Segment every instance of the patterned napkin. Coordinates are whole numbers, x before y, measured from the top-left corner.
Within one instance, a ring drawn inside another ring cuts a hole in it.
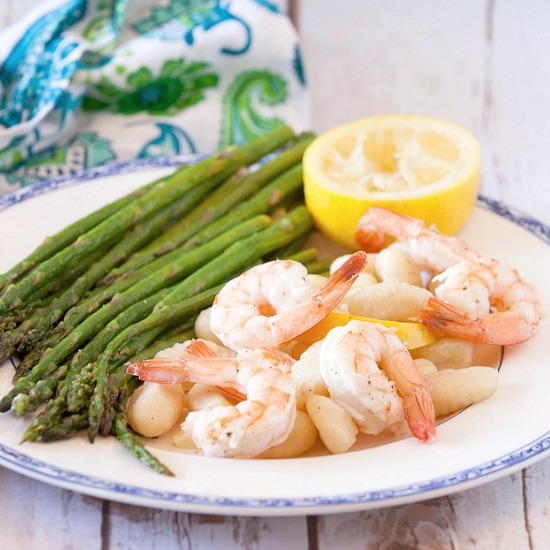
[[[297,36],[285,11],[285,1],[264,0],[47,0],[21,21],[2,31],[0,45],[0,193],[42,179],[68,174],[105,163],[136,158],[210,151],[230,143],[241,143],[272,128],[283,120],[299,132],[309,126],[309,105]]]

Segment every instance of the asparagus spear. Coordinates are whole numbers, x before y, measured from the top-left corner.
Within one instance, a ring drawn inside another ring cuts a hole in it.
[[[95,311],[115,294],[123,291],[142,279],[180,256],[185,251],[208,242],[235,225],[253,216],[261,214],[268,210],[271,205],[283,199],[286,195],[302,185],[301,164],[283,174],[259,192],[253,197],[218,220],[211,223],[180,247],[160,257],[143,267],[135,271],[127,271],[123,276],[110,286],[98,289],[92,292],[89,298],[67,313],[63,323],[68,328],[60,327],[61,335],[65,335],[69,329],[75,326]]]
[[[65,364],[57,368],[57,370],[48,377],[40,381],[27,393],[19,393],[14,399],[12,405],[14,412],[19,416],[35,410],[42,402],[53,396],[57,385],[65,376],[69,367]]]
[[[305,264],[309,274],[319,274],[328,271],[335,258],[326,258],[311,262]]]
[[[237,171],[240,166],[252,162],[288,141],[292,136],[292,132],[286,126],[280,126],[273,131],[240,148],[231,147],[182,171],[177,171],[150,191],[100,223],[84,234],[71,244],[40,264],[28,275],[15,284],[8,287],[0,298],[0,314],[18,309],[32,293],[43,286],[51,285],[52,280],[67,268],[80,262],[90,253],[122,233],[145,217],[180,198],[184,193],[207,180],[215,179],[222,181]]]
[[[36,366],[37,372],[41,369],[40,365],[52,361],[58,363],[64,360],[67,355],[75,350],[95,333],[102,331],[74,359],[82,362],[82,354],[90,361],[95,360],[96,356],[103,351],[103,348],[118,331],[120,322],[127,323],[127,319],[138,320],[137,314],[143,312],[145,316],[164,294],[160,293],[163,287],[170,285],[220,253],[235,241],[268,226],[271,222],[267,216],[259,216],[234,227],[209,243],[186,253],[177,260],[138,283],[122,294],[115,295],[110,303],[105,305],[84,321],[64,338],[57,345],[46,352],[41,360]],[[20,415],[24,410],[21,406],[14,411]],[[24,378],[20,378],[13,389],[17,389]],[[26,377],[33,377],[34,368]],[[127,308],[138,302],[135,308]],[[121,319],[115,317],[122,313]],[[25,392],[29,389],[19,390]],[[107,325],[114,318],[116,319]]]
[[[54,235],[49,237],[28,256],[5,273],[0,276],[0,294],[11,283],[18,280],[23,275],[27,273],[37,265],[46,260],[76,240],[81,234],[85,233],[113,214],[124,208],[132,202],[147,193],[164,180],[163,177],[115,201],[110,203],[68,226]]]
[[[174,476],[173,472],[159,461],[159,460],[146,450],[139,438],[128,429],[126,417],[124,413],[119,410],[116,414],[113,426],[113,430],[114,434],[124,447],[141,462],[159,473],[170,476]]]
[[[47,314],[42,317],[36,327],[25,337],[30,346],[37,340],[42,340],[49,329],[61,316],[69,306],[75,303],[82,294],[106,272],[105,266],[111,265],[116,258],[120,258],[131,248],[136,248],[139,244],[138,239],[132,239],[132,234],[115,246],[110,252],[73,284],[71,288],[52,305]],[[128,294],[115,296],[112,302],[106,305],[84,321],[90,325],[97,320],[97,316],[102,314],[105,319],[112,312],[111,318],[128,305],[179,278],[189,271],[195,269],[195,264],[185,261],[180,255],[180,259],[173,262],[160,271],[154,273],[137,284],[138,288],[130,287],[135,291]],[[261,220],[257,219],[239,226],[213,242],[198,249],[185,255],[185,259],[195,260],[196,265],[211,258],[208,254],[216,254],[235,239],[264,227],[270,220],[265,215]],[[181,198],[176,204],[169,207],[170,212],[175,214],[174,210],[181,212]],[[65,325],[63,334],[67,334],[72,327]],[[160,224],[156,222],[157,232],[161,230],[162,219]],[[209,187],[203,185],[199,189],[203,190]],[[189,193],[195,193],[196,189],[192,189]]]
[[[284,245],[311,228],[311,219],[305,207],[300,207],[271,227],[252,236],[235,243],[222,254],[195,272],[173,288],[155,307],[153,314],[119,333],[109,344],[104,355],[99,361],[97,383],[90,405],[90,413],[88,433],[92,442],[97,434],[105,409],[106,380],[108,372],[120,362],[125,360],[129,355],[120,350],[136,337],[155,328],[162,330],[170,323],[174,323],[174,318],[177,314],[178,303],[219,282],[244,265],[248,265],[268,253]]]
[[[57,279],[51,288],[42,288],[31,296],[28,301],[22,309],[13,313],[4,315],[0,324],[0,330],[5,332],[16,329],[17,325],[31,316],[36,308],[44,305],[48,305],[62,294],[66,287],[70,285],[90,267],[96,261],[105,253],[105,249],[103,248],[90,255],[87,260],[78,265],[73,267]],[[26,330],[31,330],[29,326]]]
[[[65,439],[70,437],[79,431],[85,429],[88,424],[87,414],[84,412],[78,412],[67,416],[61,419],[60,422],[46,428],[41,432],[40,439],[41,442],[50,442]]]
[[[286,257],[281,255],[281,259],[286,259],[298,262],[304,264],[310,263],[316,260],[318,256],[318,251],[314,248],[310,248],[300,252],[290,255]]]
[[[66,404],[66,399],[69,386],[68,376],[60,386],[58,390],[55,398],[48,401],[43,411],[41,411],[31,423],[24,434],[22,441],[36,441],[40,439],[42,433],[46,430],[60,422],[63,414],[67,409]],[[80,373],[82,380],[87,375],[89,383],[92,381],[93,370],[92,365],[87,365]]]
[[[230,208],[251,196],[276,176],[294,165],[300,161],[306,148],[313,138],[313,134],[303,134],[293,146],[246,177],[237,185],[231,180],[221,186],[190,215],[179,222],[145,248],[136,253],[123,265],[111,272],[105,280],[106,284],[148,263],[156,257],[163,255],[177,247],[199,230],[229,211]],[[263,212],[255,212],[250,215],[258,214]]]
[[[244,219],[248,219],[252,216],[266,212],[274,205],[282,201],[286,196],[302,186],[302,164],[300,163],[282,174],[269,184],[264,187],[251,198],[241,204],[194,235],[181,246],[181,250],[186,250],[192,248],[210,240],[217,235]]]
[[[297,239],[288,245],[282,248],[271,255],[268,259],[271,260],[278,258],[287,258],[292,255],[296,253],[301,251],[307,240],[309,238],[310,232],[308,232]]]

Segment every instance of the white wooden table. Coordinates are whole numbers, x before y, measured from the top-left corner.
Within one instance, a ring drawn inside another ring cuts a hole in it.
[[[545,0],[414,0],[297,0],[291,4],[291,12],[301,34],[309,83],[312,92],[314,129],[321,131],[335,124],[372,114],[390,112],[421,113],[453,119],[472,130],[483,142],[483,192],[519,207],[550,224],[550,61],[550,4]],[[0,548],[5,549],[193,549],[346,549],[517,549],[550,547],[550,459],[480,488],[429,501],[370,512],[330,516],[269,519],[207,516],[159,511],[108,502],[59,490],[0,468]],[[21,16],[33,1],[0,0],[0,28]]]

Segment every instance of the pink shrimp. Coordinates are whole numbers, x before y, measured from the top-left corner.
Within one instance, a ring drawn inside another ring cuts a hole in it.
[[[429,298],[419,313],[418,320],[427,326],[458,337],[487,344],[506,345],[518,344],[530,338],[535,334],[542,317],[538,298],[532,286],[525,282],[516,270],[505,266],[495,260],[486,261],[481,259],[476,261],[466,260],[455,265],[434,278],[434,283],[438,284],[435,290],[436,297]],[[490,312],[491,306],[498,311]]]
[[[321,373],[332,398],[351,414],[363,433],[375,435],[387,428],[397,425],[405,418],[413,435],[422,442],[431,441],[435,435],[435,415],[429,387],[419,372],[413,359],[403,343],[395,334],[393,330],[374,323],[353,320],[344,326],[333,328],[324,339],[320,351],[320,363]]]
[[[260,265],[249,270],[226,284],[216,297],[211,312],[210,324],[213,332],[227,347],[236,350],[248,348],[278,348],[318,323],[341,301],[365,265],[367,256],[364,252],[357,252],[350,257],[328,280],[318,291],[314,291],[307,276],[307,270],[302,264],[292,261],[279,260]]]
[[[246,395],[246,399],[236,405],[216,407],[189,413],[184,424],[191,432],[193,440],[199,449],[207,456],[250,458],[260,454],[270,447],[285,440],[294,426],[296,414],[296,387],[289,373],[293,360],[281,352],[268,350],[240,350],[235,357],[218,357],[213,355],[204,342],[197,341],[192,347],[191,353],[183,353],[181,357],[155,359],[127,364],[127,372],[138,376],[143,380],[161,383],[180,383],[186,381],[217,386]]]
[[[386,237],[391,237],[397,240],[391,245],[406,250],[420,268],[434,273],[438,273],[465,259],[476,259],[480,255],[457,238],[443,235],[435,228],[427,228],[422,220],[403,215],[381,207],[371,207],[362,217],[359,222],[355,234],[356,240],[363,249],[372,252],[379,252],[384,246]]]
[[[521,343],[534,335],[542,317],[537,297],[533,288],[521,278],[517,271],[494,260],[486,260],[459,239],[442,235],[434,228],[426,228],[423,221],[380,208],[374,207],[369,209],[361,219],[356,232],[356,238],[367,250],[378,249],[384,244],[386,234],[398,240],[392,245],[406,250],[421,268],[438,274],[431,280],[435,287],[435,298],[429,298],[418,315],[418,320],[426,325],[452,335],[478,342],[505,345]],[[499,311],[490,313],[491,306]]]

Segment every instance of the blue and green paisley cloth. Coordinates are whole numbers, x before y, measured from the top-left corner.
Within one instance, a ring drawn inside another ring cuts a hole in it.
[[[38,180],[72,173],[108,162],[147,157],[210,151],[231,143],[241,143],[274,127],[284,121],[299,131],[309,126],[309,106],[303,67],[296,34],[285,11],[285,2],[273,0],[47,0],[14,26],[1,30],[0,53],[0,193]]]

